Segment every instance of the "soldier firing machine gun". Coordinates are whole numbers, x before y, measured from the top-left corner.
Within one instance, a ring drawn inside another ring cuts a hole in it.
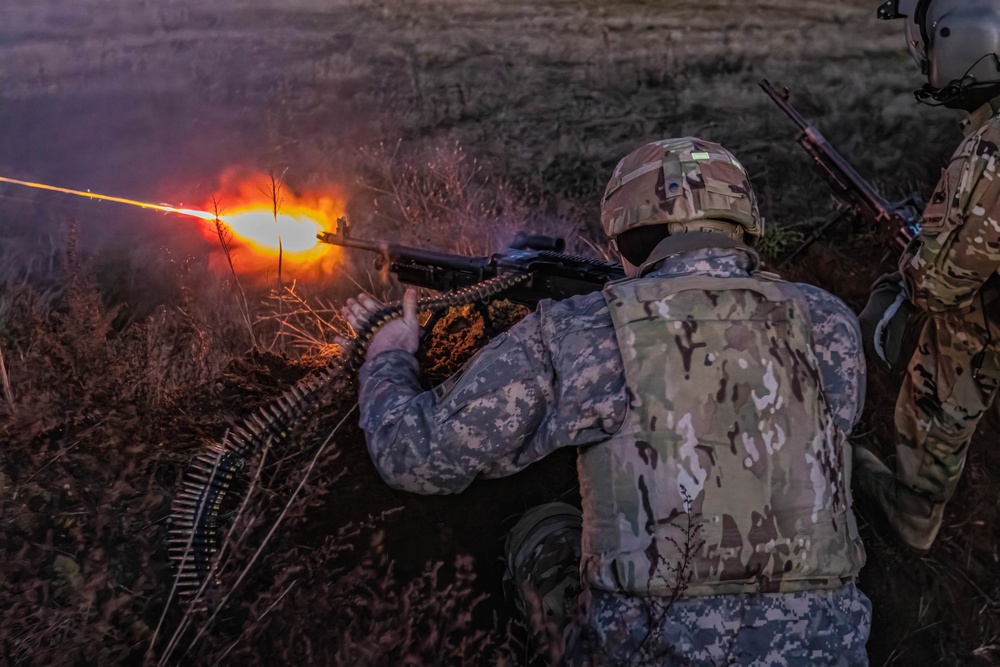
[[[262,450],[267,442],[272,449],[283,444],[295,422],[312,413],[338,377],[359,369],[371,338],[382,325],[402,314],[401,302],[394,302],[376,312],[332,364],[300,380],[276,400],[261,407],[228,431],[221,443],[211,445],[192,461],[172,505],[170,554],[178,570],[178,589],[183,597],[196,601],[204,588],[213,581],[221,540],[220,514],[233,485],[237,483],[249,461]],[[336,231],[318,234],[320,242],[378,253],[402,282],[443,292],[418,301],[418,311],[437,313],[453,306],[482,303],[495,296],[533,307],[543,298],[561,299],[598,290],[608,281],[625,277],[621,265],[563,254],[563,239],[519,233],[508,250],[485,257],[472,257],[350,237],[348,222],[341,217]]]
[[[787,87],[780,93],[765,79],[759,82],[760,86],[771,99],[801,130],[798,142],[810,156],[820,174],[833,191],[834,196],[846,207],[844,211],[809,234],[798,247],[782,260],[781,265],[785,264],[821,237],[827,229],[841,220],[848,214],[854,213],[873,227],[889,228],[896,242],[905,247],[920,231],[919,212],[924,207],[918,197],[913,195],[899,203],[890,203],[879,194],[833,147],[820,131],[810,124],[788,101],[789,93]]]

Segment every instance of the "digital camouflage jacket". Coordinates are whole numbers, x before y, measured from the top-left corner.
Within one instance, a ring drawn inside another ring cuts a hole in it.
[[[366,362],[360,373],[361,426],[365,430],[370,456],[385,481],[395,488],[426,494],[456,493],[467,487],[477,476],[496,477],[512,474],[561,447],[586,447],[607,442],[622,428],[630,405],[625,370],[612,318],[603,294],[595,293],[558,302],[542,301],[537,310],[481,350],[460,373],[432,391],[422,391],[416,358],[399,350],[385,352]],[[865,370],[857,319],[839,299],[815,286],[798,284],[812,325],[813,347],[823,390],[835,427],[849,434],[863,407]],[[648,275],[655,277],[707,276],[721,278],[747,278],[754,261],[744,250],[708,248],[679,253],[666,259]]]

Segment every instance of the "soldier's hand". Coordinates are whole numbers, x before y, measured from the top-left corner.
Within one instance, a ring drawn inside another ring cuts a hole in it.
[[[341,313],[349,323],[354,330],[358,331],[370,318],[375,312],[384,307],[384,304],[365,293],[360,293],[356,299],[348,298],[344,307],[341,309]]]
[[[409,287],[404,295],[402,317],[390,322],[377,331],[370,344],[367,353],[367,358],[371,358],[383,351],[397,349],[413,354],[418,350],[420,328],[417,316],[417,291]],[[355,330],[360,329],[373,313],[383,307],[381,303],[367,294],[363,293],[356,299],[348,299],[342,313]]]
[[[907,298],[905,286],[899,273],[882,275],[873,285],[868,303],[859,315],[859,321],[865,353],[869,363],[882,362],[889,368],[895,368],[900,361],[907,361],[900,359],[904,343],[904,338],[914,307]]]

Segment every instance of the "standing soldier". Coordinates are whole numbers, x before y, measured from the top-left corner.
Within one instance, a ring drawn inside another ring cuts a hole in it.
[[[577,447],[583,511],[557,502],[528,511],[509,534],[506,547],[509,585],[541,651],[552,662],[605,665],[636,664],[644,659],[663,664],[865,665],[871,607],[853,581],[865,559],[851,507],[847,437],[863,407],[864,365],[857,320],[840,300],[814,286],[788,283],[758,271],[759,258],[750,245],[763,234],[756,199],[742,165],[724,147],[694,138],[660,140],[639,148],[618,163],[602,201],[601,225],[620,251],[628,278],[593,294],[547,302],[475,356],[459,375],[432,391],[422,391],[416,358],[418,332],[413,291],[404,298],[404,317],[384,327],[374,338],[360,376],[361,421],[373,461],[387,484],[423,494],[460,493],[477,476],[508,476],[561,447]],[[362,294],[344,312],[355,327],[379,304]]]
[[[1000,4],[995,0],[890,0],[879,8],[879,19],[905,19],[908,48],[929,80],[916,94],[921,101],[969,112],[963,123],[964,140],[946,167],[924,213],[921,233],[900,257],[898,275],[881,278],[861,318],[867,344],[883,362],[896,364],[908,309],[927,315],[904,377],[895,412],[897,462],[895,475],[869,451],[858,448],[855,475],[859,491],[872,498],[892,532],[905,544],[918,551],[930,549],[941,526],[944,506],[953,494],[965,464],[969,443],[984,412],[992,405],[998,388],[998,347],[994,335],[1000,336],[1000,278],[995,274],[1000,266],[1000,179],[996,178],[1000,134]]]

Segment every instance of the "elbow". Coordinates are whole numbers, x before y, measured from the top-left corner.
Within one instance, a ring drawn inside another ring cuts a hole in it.
[[[468,481],[448,469],[434,465],[426,459],[420,460],[397,451],[389,450],[375,451],[369,442],[371,459],[379,475],[386,485],[396,490],[423,495],[445,495],[459,492],[468,485]]]
[[[376,465],[377,472],[385,484],[394,490],[423,495],[432,495],[433,491],[427,491],[420,480],[411,475],[387,469],[385,467]]]
[[[916,275],[908,275],[904,272],[905,291],[911,303],[922,311],[932,315],[938,315],[958,310],[964,310],[972,305],[984,281],[979,274],[971,271],[960,272],[956,269],[935,269]]]
[[[392,489],[420,495],[447,495],[456,493],[462,489],[454,489],[442,486],[434,480],[416,474],[405,472],[391,472],[379,467],[378,471],[383,481]]]
[[[373,438],[368,438],[368,445],[370,458],[379,476],[386,485],[395,490],[421,494],[425,493],[424,486],[418,478],[412,474],[411,469],[401,457],[393,455],[393,451],[373,445]]]

